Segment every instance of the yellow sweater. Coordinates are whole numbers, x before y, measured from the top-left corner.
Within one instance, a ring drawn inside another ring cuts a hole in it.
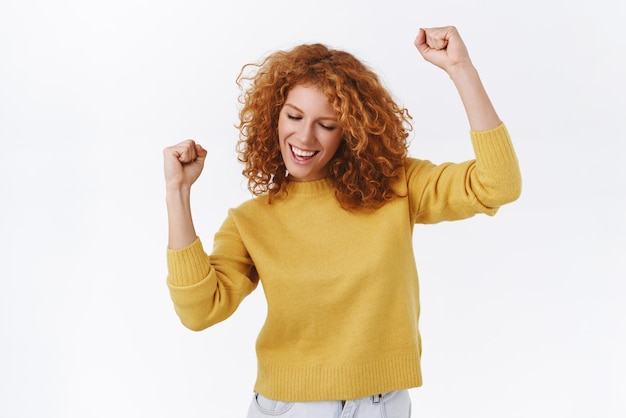
[[[268,304],[267,319],[257,339],[258,372],[255,390],[268,398],[286,401],[345,400],[421,385],[420,357],[421,347],[418,320],[420,310],[418,280],[412,245],[413,224],[464,219],[478,213],[495,214],[498,207],[517,198],[521,190],[520,169],[506,129],[503,125],[491,131],[471,133],[476,159],[465,163],[436,165],[424,160],[407,159],[404,178],[395,186],[406,197],[397,199],[373,212],[351,213],[340,207],[327,180],[288,184],[288,195],[269,204],[266,197],[254,198],[231,210],[215,237],[212,255],[206,255],[199,239],[185,249],[168,252],[168,284],[177,314],[187,327],[198,331],[225,319],[233,313],[244,297],[254,290],[260,279]]]

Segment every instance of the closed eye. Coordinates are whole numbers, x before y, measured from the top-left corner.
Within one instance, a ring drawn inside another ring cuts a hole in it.
[[[332,131],[336,129],[338,127],[334,126],[331,126],[323,124],[320,123],[320,126],[324,129],[330,131]]]
[[[288,119],[295,120],[301,120],[302,118],[303,117],[293,115],[289,115],[289,114],[287,115]]]

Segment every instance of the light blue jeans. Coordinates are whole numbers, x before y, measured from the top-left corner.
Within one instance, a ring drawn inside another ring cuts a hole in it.
[[[249,408],[248,418],[266,418],[270,417],[279,418],[409,418],[411,414],[411,402],[408,390],[400,390],[354,400],[338,401],[292,402],[286,402],[271,400],[259,394],[255,394]]]

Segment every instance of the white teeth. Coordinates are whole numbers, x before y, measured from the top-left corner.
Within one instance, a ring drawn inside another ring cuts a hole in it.
[[[315,155],[316,152],[314,151],[305,151],[301,149],[291,146],[291,148],[294,154],[300,157],[310,157],[314,155]]]

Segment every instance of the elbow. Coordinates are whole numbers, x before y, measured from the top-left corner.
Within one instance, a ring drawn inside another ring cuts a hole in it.
[[[510,174],[505,178],[508,178],[508,181],[504,183],[503,191],[502,192],[505,198],[505,203],[510,203],[516,201],[521,196],[522,188],[522,179],[520,170],[519,165],[516,165],[515,169],[511,170]]]
[[[491,190],[487,197],[482,201],[485,206],[489,207],[494,209],[494,213],[499,208],[504,205],[509,204],[518,200],[521,195],[522,188],[521,187],[521,182],[517,182],[505,186],[503,185],[497,189]]]
[[[188,329],[195,332],[198,332],[208,328],[211,325],[198,321],[182,320],[181,318],[181,323]]]
[[[476,196],[481,203],[487,207],[496,209],[503,205],[511,203],[517,200],[521,196],[522,188],[522,182],[519,170],[513,170],[506,172],[502,172],[500,176],[495,177],[488,181],[479,182],[479,186],[473,189],[476,192]]]
[[[508,194],[508,199],[507,204],[516,201],[521,196],[522,190],[522,181],[521,174],[518,167],[516,174],[510,182],[507,188]]]
[[[191,314],[184,314],[180,312],[177,312],[178,317],[182,325],[186,328],[192,331],[198,332],[206,329],[215,324],[218,321],[213,320],[205,315]]]
[[[508,185],[507,187],[500,191],[499,195],[500,199],[500,205],[511,203],[519,199],[521,195],[522,190],[522,186],[521,181],[518,181]]]

